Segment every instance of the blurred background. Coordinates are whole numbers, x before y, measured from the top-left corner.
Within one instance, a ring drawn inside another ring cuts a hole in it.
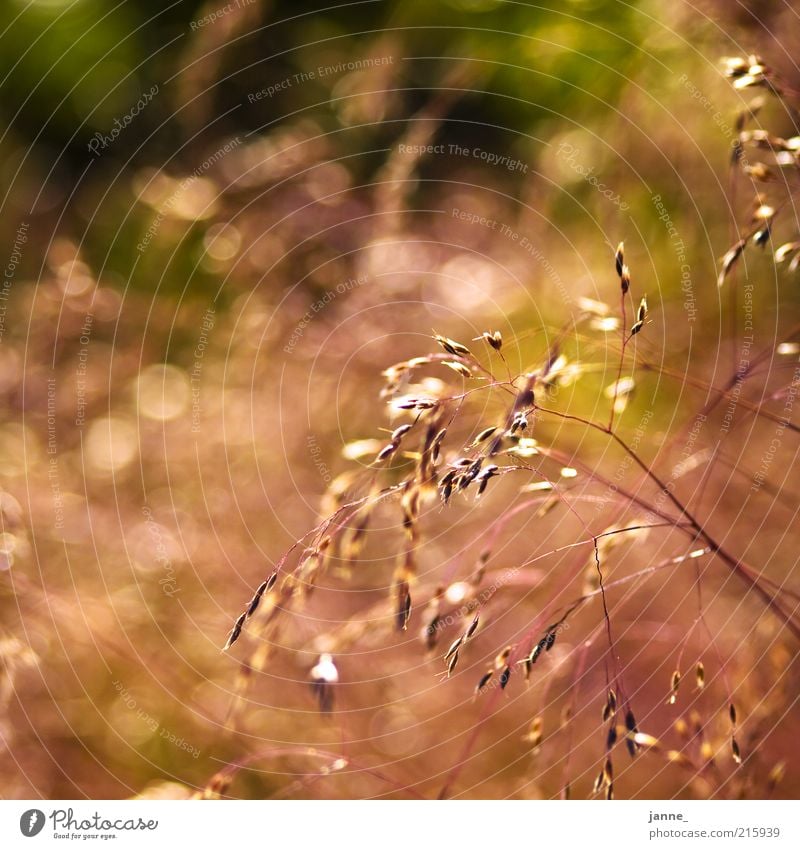
[[[729,174],[737,114],[753,97],[724,80],[720,58],[759,53],[791,90],[800,89],[796,3],[578,0],[532,4],[484,0],[367,0],[338,5],[252,0],[171,3],[3,0],[0,70],[3,276],[0,287],[0,759],[4,798],[189,797],[221,772],[233,779],[222,795],[247,798],[435,797],[459,763],[449,795],[479,798],[587,797],[605,753],[601,713],[609,673],[599,604],[583,606],[532,679],[473,700],[475,683],[497,653],[524,635],[546,602],[566,603],[593,586],[587,549],[543,555],[609,525],[601,487],[579,473],[580,518],[562,507],[521,511],[502,526],[490,574],[505,575],[458,675],[443,680],[442,651],[426,654],[416,609],[408,632],[392,631],[390,587],[398,516],[381,512],[358,563],[326,574],[306,610],[288,620],[266,669],[252,677],[235,725],[226,720],[254,635],[221,653],[233,620],[288,546],[326,515],[325,491],[344,473],[370,461],[392,423],[381,399],[382,371],[399,360],[432,352],[434,330],[470,345],[485,330],[501,330],[513,374],[540,367],[559,328],[572,327],[593,300],[594,324],[569,331],[551,406],[606,422],[620,349],[614,249],[623,238],[635,302],[647,295],[650,314],[618,413],[621,431],[730,548],[784,589],[796,609],[796,434],[754,410],[792,419],[798,282],[755,251],[722,290],[716,284],[720,258],[749,223],[756,186]],[[609,592],[620,660],[641,729],[686,755],[690,766],[651,753],[615,755],[617,797],[796,797],[800,775],[786,755],[799,732],[797,642],[714,558],[705,558],[699,608],[695,567],[658,572]],[[501,480],[481,500],[429,508],[420,552],[420,597],[471,572],[492,523],[519,504],[521,480]],[[570,423],[541,420],[536,438],[659,501],[607,438]],[[674,528],[654,529],[607,552],[609,581],[699,548]],[[740,367],[752,334],[752,355],[785,342],[739,385],[734,413],[721,403],[691,438],[693,418]],[[320,654],[332,647],[341,679],[332,716],[320,716],[307,679]],[[786,108],[769,103],[757,119],[780,136],[798,135]],[[738,705],[743,765],[729,757],[729,698]],[[685,675],[676,703],[667,705],[674,668]],[[706,686],[695,683],[696,663],[705,664]],[[492,425],[489,405],[473,421]],[[541,716],[541,743],[530,724]]]

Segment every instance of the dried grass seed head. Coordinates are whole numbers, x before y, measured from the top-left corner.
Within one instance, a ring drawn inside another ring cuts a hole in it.
[[[494,670],[489,668],[481,677],[478,682],[475,689],[475,695],[479,694],[487,685],[493,676]]]
[[[681,678],[681,674],[679,670],[675,670],[672,674],[670,687],[671,691],[667,704],[672,705],[676,703]]]
[[[477,629],[480,622],[480,616],[477,612],[467,629],[464,635],[465,641],[471,638]]]
[[[321,654],[317,663],[310,671],[311,684],[319,704],[319,708],[322,713],[330,713],[333,707],[334,687],[339,681],[339,672],[330,653]]]
[[[704,664],[701,662],[696,663],[695,676],[696,684],[698,689],[702,689],[705,684],[705,671]]]
[[[247,617],[247,611],[245,611],[237,618],[224,646],[223,651],[227,651],[240,637],[244,623]]]
[[[474,341],[482,339],[495,350],[498,351],[501,349],[503,342],[502,334],[498,331],[485,331],[478,337],[476,337]]]
[[[470,350],[465,345],[434,332],[433,338],[446,352],[454,356],[470,356],[471,354]]]

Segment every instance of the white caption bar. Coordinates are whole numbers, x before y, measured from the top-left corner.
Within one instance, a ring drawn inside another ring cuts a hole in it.
[[[86,802],[0,801],[0,847],[27,847],[84,842],[117,846],[182,847],[188,839],[224,849],[234,845],[289,846],[359,849],[418,849],[446,846],[510,849],[551,845],[642,849],[646,847],[779,847],[800,847],[800,803],[793,801],[713,801],[661,802],[645,801],[575,802],[543,801],[282,801],[268,802],[134,801]]]

